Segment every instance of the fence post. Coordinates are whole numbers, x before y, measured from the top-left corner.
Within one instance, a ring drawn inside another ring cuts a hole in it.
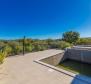
[[[23,56],[25,53],[25,39],[26,37],[24,35],[23,40]]]

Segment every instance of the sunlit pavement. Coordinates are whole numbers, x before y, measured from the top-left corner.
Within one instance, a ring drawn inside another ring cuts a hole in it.
[[[86,82],[79,80],[75,78],[73,78],[69,76],[62,73],[56,71],[40,64],[34,62],[34,60],[35,60],[42,57],[51,56],[61,52],[61,50],[46,50],[44,51],[36,52],[27,54],[23,56],[23,55],[9,57],[7,58],[6,59],[3,65],[0,66],[0,84],[87,84]]]

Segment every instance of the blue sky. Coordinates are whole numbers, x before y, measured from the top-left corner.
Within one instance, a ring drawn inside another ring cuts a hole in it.
[[[70,30],[74,31],[78,31],[81,35],[81,37],[91,37],[91,0],[0,0],[0,38],[9,39],[20,38],[24,36],[25,35],[26,37],[37,38],[43,39],[46,38],[61,38],[63,32],[70,31]]]

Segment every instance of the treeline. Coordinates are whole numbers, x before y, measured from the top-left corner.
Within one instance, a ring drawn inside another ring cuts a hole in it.
[[[77,42],[76,44],[79,45],[91,45],[91,38],[80,38]]]
[[[20,39],[16,40],[8,40],[4,41],[6,40],[0,41],[0,46],[1,50],[2,50],[7,53],[7,56],[17,55],[18,54],[22,54],[23,52],[23,47],[24,49],[25,54],[26,53],[31,52],[40,51],[50,49],[55,49],[53,48],[59,49],[63,49],[67,47],[70,47],[70,43],[63,41],[59,39],[55,40],[51,39],[42,40],[34,39],[36,40],[32,39],[25,39],[23,42],[23,39]],[[24,46],[23,44],[24,41]]]
[[[67,47],[70,47],[70,43],[63,41],[59,39],[55,40],[51,39],[42,40],[34,39],[36,40],[32,39],[20,39],[16,40],[1,40],[0,43],[0,63],[3,63],[3,59],[6,57],[11,56],[22,54],[23,54],[23,52],[27,53],[32,52],[45,50],[50,49],[55,49],[53,48],[59,49],[63,49]]]

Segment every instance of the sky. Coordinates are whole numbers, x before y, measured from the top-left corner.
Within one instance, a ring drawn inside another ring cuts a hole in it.
[[[0,0],[0,39],[10,39],[21,38],[24,36],[31,38],[45,39],[48,38],[61,38],[63,33],[63,32],[70,31],[76,31],[80,33],[81,37],[91,37],[91,0]]]

